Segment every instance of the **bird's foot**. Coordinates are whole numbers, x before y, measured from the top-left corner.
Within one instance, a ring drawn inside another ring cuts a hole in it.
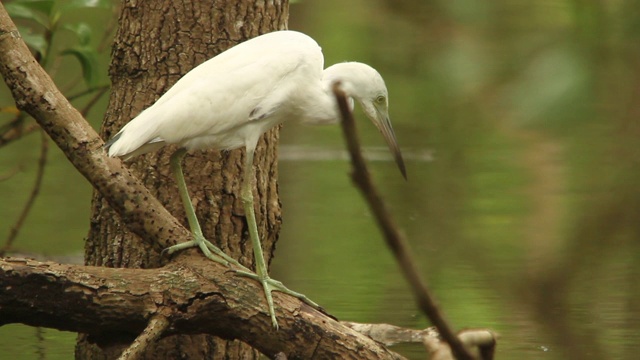
[[[224,253],[221,249],[216,246],[202,236],[194,234],[194,239],[192,240],[174,245],[163,250],[162,254],[166,254],[170,255],[178,251],[194,247],[199,247],[202,252],[207,258],[211,260],[227,266],[231,264],[239,267],[250,274],[250,270],[228,255]]]
[[[264,276],[261,276],[255,273],[248,271],[239,271],[235,271],[236,275],[253,279],[259,282],[263,287],[269,310],[269,312],[272,322],[273,327],[277,330],[279,328],[276,317],[275,312],[272,295],[271,294],[272,291],[277,291],[296,297],[308,305],[318,310],[322,311],[321,307],[306,296],[302,294],[289,289],[280,281],[272,279],[268,275]]]

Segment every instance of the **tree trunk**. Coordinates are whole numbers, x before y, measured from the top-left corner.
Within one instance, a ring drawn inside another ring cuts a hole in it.
[[[124,1],[114,42],[110,72],[112,91],[102,130],[103,139],[109,139],[127,122],[153,103],[190,69],[239,42],[269,31],[285,29],[288,16],[288,1],[221,0],[213,2]],[[194,152],[185,158],[184,167],[186,182],[205,236],[227,253],[253,269],[253,258],[243,208],[239,197],[244,151],[219,152],[211,150]],[[85,264],[112,267],[145,268],[159,267],[169,260],[126,228],[101,195],[95,191],[92,204],[91,226],[85,248]],[[276,144],[279,132],[275,129],[265,134],[256,151],[254,163],[256,171],[256,210],[259,230],[267,262],[271,258],[281,221],[277,185]],[[245,344],[237,341],[227,341],[206,335],[187,336],[182,335],[165,338],[149,350],[144,358],[152,359],[173,358],[256,358],[258,354]],[[187,225],[175,182],[168,165],[169,157],[176,147],[170,147],[136,158],[128,165],[171,213]],[[117,357],[130,341],[107,335],[98,338],[80,335],[75,356],[82,359],[109,359]],[[194,249],[191,256],[203,256]]]

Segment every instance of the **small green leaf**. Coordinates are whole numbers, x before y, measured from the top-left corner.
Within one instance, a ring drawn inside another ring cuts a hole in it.
[[[77,58],[81,65],[84,80],[88,87],[92,87],[94,85],[95,77],[95,72],[97,68],[96,53],[94,49],[87,47],[74,47],[76,48],[67,49],[62,52],[61,51],[61,55],[71,55]]]
[[[7,12],[13,18],[20,18],[34,21],[48,29],[49,27],[49,22],[47,16],[32,9],[20,3],[9,3],[4,5]]]
[[[80,23],[76,24],[66,24],[62,27],[72,32],[77,36],[79,43],[81,47],[88,46],[90,43],[92,34],[92,30],[90,26],[86,23]]]
[[[44,35],[40,33],[32,33],[31,29],[20,26],[18,26],[18,29],[22,38],[27,45],[33,50],[38,53],[43,57],[47,55],[46,53],[47,45]]]
[[[55,4],[55,0],[18,0],[11,3],[22,5],[29,8],[35,11],[45,14],[46,16],[50,16],[53,8]]]

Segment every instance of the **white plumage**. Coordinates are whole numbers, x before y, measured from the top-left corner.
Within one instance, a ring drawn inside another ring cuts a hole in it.
[[[120,131],[109,148],[109,155],[129,157],[147,143],[156,143],[148,152],[166,143],[177,143],[190,150],[211,147],[219,149],[234,149],[255,141],[265,131],[290,117],[303,115],[301,109],[317,94],[310,94],[308,90],[319,91],[322,76],[323,60],[321,49],[314,40],[303,34],[291,31],[281,31],[267,34],[240,44],[203,63],[189,72],[182,78],[153,105],[141,113]]]
[[[290,119],[311,123],[334,123],[338,121],[338,108],[330,86],[338,80],[346,94],[361,105],[365,113],[383,134],[402,173],[406,177],[404,165],[388,115],[388,94],[384,81],[377,71],[365,64],[352,62],[337,64],[323,70],[324,62],[320,46],[310,36],[294,31],[279,31],[266,34],[244,42],[203,63],[190,71],[152,105],[127,124],[105,145],[111,157],[129,158],[158,149],[166,144],[177,144],[182,148],[172,156],[171,163],[194,237],[190,242],[176,245],[168,249],[169,253],[196,245],[211,259],[218,262],[239,264],[203,237],[184,182],[180,163],[187,150],[210,148],[225,150],[246,147],[247,153],[241,198],[242,197],[254,251],[257,276],[246,269],[237,273],[257,279],[264,287],[272,322],[277,327],[271,294],[271,290],[278,290],[298,297],[314,306],[318,306],[302,295],[289,290],[279,282],[268,278],[255,222],[252,191],[253,169],[253,153],[261,135],[274,126]]]

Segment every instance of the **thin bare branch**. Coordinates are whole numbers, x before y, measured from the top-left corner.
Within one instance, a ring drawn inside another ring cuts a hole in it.
[[[23,167],[20,165],[18,165],[7,171],[4,173],[0,174],[0,182],[7,180],[11,178],[21,171]]]
[[[490,330],[484,329],[466,329],[459,332],[458,336],[467,349],[469,349],[478,360],[493,360],[498,336]],[[440,341],[439,337],[423,337],[423,344],[428,352],[430,360],[455,360],[450,347],[446,342]]]
[[[10,144],[14,141],[21,139],[25,136],[36,132],[41,127],[36,123],[24,124],[26,116],[21,111],[15,118],[0,128],[0,148]],[[86,116],[89,111],[110,88],[111,87],[106,85],[98,87],[91,88],[69,97],[69,101],[70,101],[89,94],[95,93],[89,102],[84,107],[81,111],[82,116]]]
[[[96,92],[100,92],[102,93],[110,88],[110,86],[108,85],[105,85],[101,86],[88,88],[78,93],[69,96],[66,98],[70,101],[73,101],[79,98]]]
[[[341,124],[353,166],[352,179],[363,195],[369,206],[384,236],[385,241],[395,257],[404,275],[411,287],[419,307],[437,328],[442,337],[449,343],[457,359],[462,360],[472,360],[473,356],[468,352],[442,315],[424,281],[418,271],[409,253],[407,242],[403,235],[398,229],[373,183],[361,152],[354,119],[345,94],[341,88],[339,82],[333,84],[333,91],[336,97],[342,118]]]
[[[41,130],[41,142],[40,153],[36,175],[36,179],[31,192],[17,220],[11,229],[3,247],[0,250],[0,256],[4,256],[5,253],[10,250],[32,208],[35,201],[40,192],[44,175],[44,171],[46,167],[48,154],[48,139],[46,133]]]
[[[151,344],[159,339],[169,326],[170,324],[169,320],[164,315],[157,314],[151,318],[146,328],[142,332],[126,350],[122,354],[117,360],[137,360],[143,358],[143,354]]]
[[[86,105],[82,108],[81,113],[83,117],[86,117],[88,113],[91,109],[99,100],[110,88],[109,86],[104,86],[99,88],[94,89],[98,91],[97,92]]]
[[[430,327],[425,329],[419,330],[399,327],[394,325],[381,323],[375,324],[369,324],[341,321],[342,324],[358,332],[371,338],[376,341],[389,346],[401,343],[419,343],[423,342],[425,337],[435,338],[439,338],[439,335],[435,327]]]
[[[21,124],[16,124],[15,127],[8,130],[0,135],[0,148],[10,144],[14,141],[19,140],[28,135],[36,132],[40,127],[38,124],[32,123],[25,126]]]
[[[24,136],[35,131],[38,127],[31,124],[29,128],[25,127],[26,114],[14,107],[11,108],[15,108],[7,112],[11,113],[15,113],[15,117],[4,124],[0,127],[0,148],[11,143],[16,140],[20,139]]]

